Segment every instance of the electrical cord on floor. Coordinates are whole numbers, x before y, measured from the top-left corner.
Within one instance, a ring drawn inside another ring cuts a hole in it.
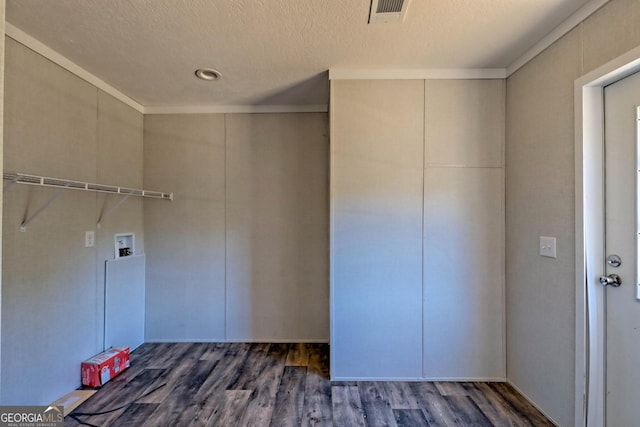
[[[90,413],[86,412],[71,412],[68,416],[79,423],[79,424],[84,425],[91,427],[100,427],[77,418],[79,416],[93,416],[102,415],[110,413],[126,408],[133,405],[138,401],[151,394],[161,388],[167,385],[164,383],[133,400],[125,404],[115,408],[103,411]]]

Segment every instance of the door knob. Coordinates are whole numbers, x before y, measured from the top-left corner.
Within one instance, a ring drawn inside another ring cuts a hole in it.
[[[602,285],[605,286],[619,287],[622,283],[620,276],[616,274],[612,274],[605,276],[601,276],[599,280]]]

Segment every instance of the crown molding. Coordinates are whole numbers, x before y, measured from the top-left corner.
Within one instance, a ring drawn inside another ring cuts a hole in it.
[[[574,13],[506,68],[434,69],[360,69],[338,68],[329,70],[329,80],[400,79],[434,80],[445,79],[503,79],[511,75],[606,4],[610,0],[591,0]],[[209,113],[289,113],[312,112],[328,112],[328,106],[324,104],[314,105],[223,105],[201,106],[144,106],[103,80],[73,62],[61,54],[8,22],[5,22],[5,34],[20,43],[75,75],[107,93],[143,114],[186,114]]]
[[[271,113],[324,113],[328,112],[328,104],[318,104],[316,105],[221,105],[199,106],[149,106],[145,107],[145,114],[214,114],[237,113],[262,114]]]
[[[456,79],[502,79],[506,78],[506,69],[502,68],[447,69],[359,69],[338,68],[329,70],[329,80],[383,80],[387,79],[402,80],[408,79],[423,80]]]
[[[507,68],[506,76],[508,77],[519,69],[562,37],[610,1],[608,0],[591,0],[580,8],[564,21],[522,55],[511,64]]]
[[[44,44],[8,22],[6,22],[5,31],[6,35],[49,60],[75,75],[107,93],[143,114],[144,112],[144,106],[104,81],[90,72],[84,69],[53,49]]]

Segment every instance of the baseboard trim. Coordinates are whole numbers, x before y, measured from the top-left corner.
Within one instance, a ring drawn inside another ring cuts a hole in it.
[[[277,343],[288,344],[303,343],[307,343],[311,344],[315,343],[322,344],[327,344],[330,342],[326,339],[252,339],[250,340],[244,339],[174,339],[147,339],[144,344],[151,343]]]
[[[424,378],[416,377],[332,377],[331,380],[333,382],[350,382],[361,381],[365,382],[374,381],[378,381],[382,382],[389,381],[418,382],[422,382],[426,380]]]
[[[416,382],[506,382],[506,378],[482,377],[405,377],[335,377],[330,379],[333,381],[341,382],[362,381],[393,381]]]
[[[506,378],[500,377],[425,377],[423,381],[438,382],[499,382],[503,383],[507,382]]]
[[[524,398],[533,406],[539,411],[551,422],[556,426],[560,427],[560,424],[555,420],[544,410],[525,393],[518,387],[509,380],[507,378],[506,383],[508,384],[512,387]]]

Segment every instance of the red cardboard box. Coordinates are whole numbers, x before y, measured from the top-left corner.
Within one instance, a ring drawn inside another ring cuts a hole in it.
[[[128,347],[122,348],[117,348],[113,347],[81,363],[82,385],[92,387],[98,387],[103,385],[111,379],[130,366],[130,352]]]

